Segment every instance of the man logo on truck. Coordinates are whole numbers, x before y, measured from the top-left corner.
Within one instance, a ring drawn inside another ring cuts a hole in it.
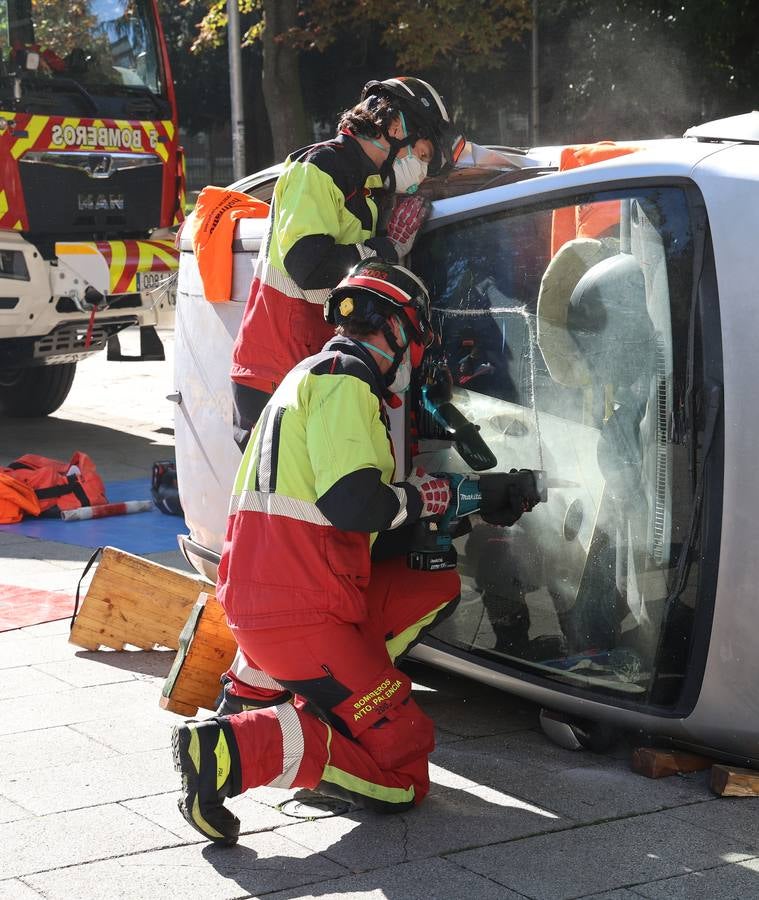
[[[125,200],[123,194],[78,194],[78,211],[106,210],[111,211],[123,211],[125,208]]]

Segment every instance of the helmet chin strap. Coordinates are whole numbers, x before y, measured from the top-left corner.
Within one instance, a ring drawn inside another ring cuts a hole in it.
[[[384,374],[385,382],[386,386],[391,385],[395,377],[397,371],[403,360],[404,355],[408,347],[408,344],[401,346],[396,339],[395,335],[387,322],[383,325],[382,332],[387,342],[393,351],[392,363],[390,367]]]
[[[390,146],[388,154],[381,166],[379,172],[384,182],[387,182],[388,188],[391,193],[395,193],[396,186],[396,182],[394,170],[394,163],[400,151],[407,146],[412,146],[415,140],[411,134],[402,139],[395,138],[386,133],[385,136]]]
[[[390,348],[394,352],[392,356],[374,345],[364,341],[359,341],[362,345],[373,350],[378,353],[383,357],[391,361],[391,366],[384,374],[384,383],[385,389],[383,393],[386,399],[393,396],[387,387],[392,384],[396,373],[403,360],[404,355],[409,345],[408,343],[402,346],[398,342],[394,333],[386,319],[380,329]],[[405,338],[405,331],[401,322],[399,323]]]
[[[379,170],[379,174],[387,184],[389,192],[394,193],[396,188],[396,181],[394,171],[394,163],[400,151],[405,147],[413,147],[419,136],[414,132],[408,132],[404,116],[401,112],[399,115],[404,132],[404,138],[398,138],[391,136],[388,129],[383,132],[383,136],[389,145],[388,153]],[[371,140],[372,144],[384,150],[384,146],[375,140]]]

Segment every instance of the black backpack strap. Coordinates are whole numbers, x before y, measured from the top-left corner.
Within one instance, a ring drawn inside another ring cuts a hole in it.
[[[73,627],[79,609],[80,597],[80,591],[82,582],[97,559],[102,554],[104,547],[98,547],[94,552],[86,565],[78,582],[76,590],[74,610],[71,618],[70,627],[70,632]]]

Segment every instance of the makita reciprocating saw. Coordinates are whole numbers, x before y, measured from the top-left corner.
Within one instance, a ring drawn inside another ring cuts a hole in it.
[[[420,519],[415,528],[412,548],[408,555],[409,568],[430,571],[454,568],[458,557],[452,541],[461,519],[478,511],[488,523],[509,526],[525,512],[531,510],[536,504],[547,500],[545,472],[538,470],[520,469],[505,473],[462,474],[452,473],[436,473],[437,477],[446,478],[450,482],[451,502],[443,517]]]

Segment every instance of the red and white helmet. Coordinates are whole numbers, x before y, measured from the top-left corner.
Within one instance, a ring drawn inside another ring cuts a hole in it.
[[[430,297],[424,283],[411,271],[399,265],[388,263],[371,257],[357,264],[331,292],[325,304],[325,320],[335,325],[346,324],[352,319],[367,322],[382,331],[389,317],[394,314],[400,314],[404,325],[409,327],[409,345],[412,367],[420,366],[424,350],[435,340],[430,315]]]

